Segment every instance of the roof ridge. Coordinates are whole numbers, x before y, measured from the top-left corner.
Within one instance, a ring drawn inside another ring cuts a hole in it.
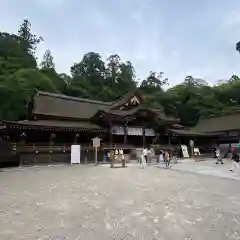
[[[120,97],[116,100],[117,101],[112,102],[112,106],[114,107],[118,107],[117,106],[122,104],[122,103],[128,99],[125,98],[129,98],[135,95],[139,95],[137,91],[137,89],[133,90],[132,90]]]
[[[37,91],[36,95],[38,96],[39,95],[49,96],[51,97],[64,99],[69,100],[81,102],[86,102],[95,104],[99,104],[103,105],[110,106],[114,104],[113,102],[105,102],[97,100],[87,99],[89,98],[84,98],[74,97],[63,94],[53,93],[42,91]]]

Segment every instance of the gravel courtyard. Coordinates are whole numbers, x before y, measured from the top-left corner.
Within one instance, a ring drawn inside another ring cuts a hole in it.
[[[82,239],[86,240],[131,239],[144,240],[163,239],[186,239],[203,240],[240,239],[240,181],[236,180],[226,179],[151,167],[143,170],[137,166],[133,166],[123,169],[112,169],[100,166],[57,166],[47,167],[16,168],[0,171],[0,240],[33,240],[38,239],[61,240],[66,239],[73,240]]]

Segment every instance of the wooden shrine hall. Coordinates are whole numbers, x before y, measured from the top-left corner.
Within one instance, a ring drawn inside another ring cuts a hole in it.
[[[116,147],[123,148],[125,152],[129,152],[133,149],[160,145],[165,146],[179,145],[184,141],[189,141],[190,137],[204,138],[213,136],[206,133],[189,132],[184,126],[179,125],[179,120],[175,118],[166,116],[161,109],[152,109],[144,106],[143,100],[137,92],[127,94],[116,101],[112,102],[105,102],[81,98],[71,97],[65,95],[42,92],[37,92],[32,101],[30,107],[27,120],[21,121],[1,121],[1,131],[2,139],[12,144],[12,149],[21,165],[30,164],[69,162],[70,146],[75,143],[81,145],[81,161],[87,162],[94,160],[91,139],[95,137],[101,138],[101,144],[99,160],[103,159],[104,150]]]

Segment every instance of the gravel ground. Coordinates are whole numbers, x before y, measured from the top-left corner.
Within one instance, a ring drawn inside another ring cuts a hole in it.
[[[131,239],[147,239],[151,240],[158,239],[177,239],[182,240],[186,239],[203,240],[240,239],[240,190],[239,181],[196,174],[151,167],[142,170],[137,166],[132,166],[124,169],[120,168],[112,169],[104,167],[84,166],[57,166],[49,167],[45,166],[4,170],[0,172],[0,240],[33,240],[38,239],[61,240],[66,239],[73,240],[82,239],[86,240]]]

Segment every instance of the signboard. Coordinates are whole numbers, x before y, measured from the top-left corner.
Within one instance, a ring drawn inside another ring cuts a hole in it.
[[[81,146],[79,145],[71,145],[71,164],[80,164],[81,150]]]
[[[181,145],[181,147],[184,159],[185,158],[189,158],[189,156],[188,149],[186,145]]]
[[[95,148],[95,163],[97,166],[98,162],[97,154],[97,150],[100,146],[100,143],[101,139],[97,137],[96,137],[92,139],[93,143],[93,147]]]
[[[92,139],[93,143],[93,147],[95,148],[99,148],[100,146],[100,141],[101,139],[97,137]]]

